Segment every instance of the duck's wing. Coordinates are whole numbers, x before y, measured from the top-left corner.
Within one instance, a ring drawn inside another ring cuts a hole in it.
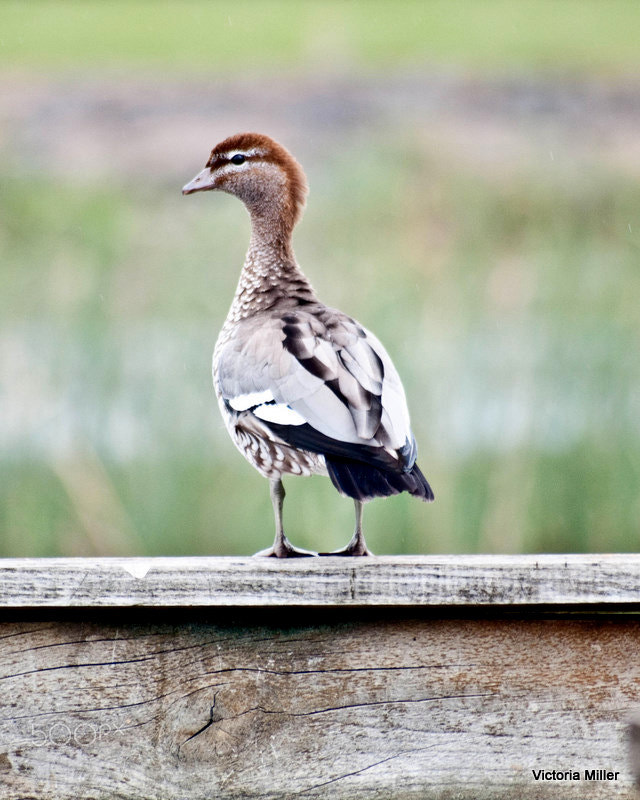
[[[330,456],[349,458],[407,472],[413,467],[416,457],[415,440],[411,431],[405,394],[397,372],[387,352],[375,336],[341,312],[320,305],[258,315],[240,323],[235,334],[217,356],[216,378],[222,402],[231,414],[253,414],[280,438],[292,445]]]

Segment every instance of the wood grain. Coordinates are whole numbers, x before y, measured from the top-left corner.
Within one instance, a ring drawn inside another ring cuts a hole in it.
[[[640,557],[635,555],[459,556],[306,559],[292,562],[231,558],[79,559],[7,559],[0,564],[0,797],[12,799],[87,800],[297,798],[488,800],[499,798],[590,800],[633,797],[637,752],[629,715],[640,707]],[[533,770],[579,772],[577,780],[535,780]],[[616,778],[585,780],[584,770],[609,770]]]
[[[625,724],[640,692],[640,630],[636,618],[548,619],[520,616],[463,619],[441,618],[435,611],[412,617],[399,612],[280,609],[271,612],[215,610],[200,613],[126,610],[99,614],[79,610],[64,622],[41,617],[8,619],[0,625],[0,780],[2,798],[95,799],[316,798],[482,800],[501,798],[590,799],[635,797],[626,755]],[[532,769],[602,769],[620,772],[617,781],[535,782]]]
[[[86,607],[268,607],[301,606],[343,607],[418,606],[474,607],[501,606],[584,606],[640,608],[640,554],[600,555],[588,555],[375,557],[362,559],[318,558],[288,560],[212,557],[174,558],[146,558],[7,559],[0,561],[0,608]]]

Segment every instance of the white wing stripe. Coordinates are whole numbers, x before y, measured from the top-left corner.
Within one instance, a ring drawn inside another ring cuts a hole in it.
[[[272,403],[260,405],[253,409],[253,413],[259,418],[265,421],[283,425],[301,425],[306,423],[306,420],[297,412],[285,404],[275,404]]]
[[[275,400],[274,399],[273,394],[269,389],[257,392],[253,392],[236,396],[228,400],[230,406],[236,411],[244,411],[255,406]]]

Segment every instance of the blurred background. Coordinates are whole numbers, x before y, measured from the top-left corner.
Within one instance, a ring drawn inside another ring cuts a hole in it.
[[[422,467],[437,495],[430,507],[405,495],[369,504],[364,512],[368,544],[377,553],[592,551],[638,550],[640,542],[640,7],[636,0],[453,0],[370,2],[67,0],[3,1],[0,11],[0,555],[248,554],[271,543],[274,528],[267,482],[239,456],[223,428],[211,386],[210,357],[238,278],[249,235],[248,217],[238,200],[221,194],[182,198],[180,188],[203,167],[212,146],[233,132],[256,129],[282,141],[306,167],[311,189],[307,212],[294,237],[298,259],[324,301],[343,309],[374,330],[390,352],[405,383]],[[295,545],[325,549],[345,545],[353,529],[353,506],[320,477],[286,481],[285,526]]]

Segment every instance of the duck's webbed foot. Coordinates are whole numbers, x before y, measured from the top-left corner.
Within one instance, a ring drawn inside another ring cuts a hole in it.
[[[367,547],[363,537],[358,540],[354,537],[346,547],[330,552],[322,552],[317,555],[321,556],[370,556],[374,555]]]
[[[367,548],[362,528],[362,519],[363,503],[354,499],[356,516],[356,525],[354,535],[346,547],[338,550],[325,553],[319,553],[320,556],[370,556],[375,555]]]
[[[319,555],[316,552],[294,547],[284,535],[281,537],[277,537],[273,545],[269,548],[260,551],[254,554],[254,557],[294,558],[307,557],[313,557]]]

